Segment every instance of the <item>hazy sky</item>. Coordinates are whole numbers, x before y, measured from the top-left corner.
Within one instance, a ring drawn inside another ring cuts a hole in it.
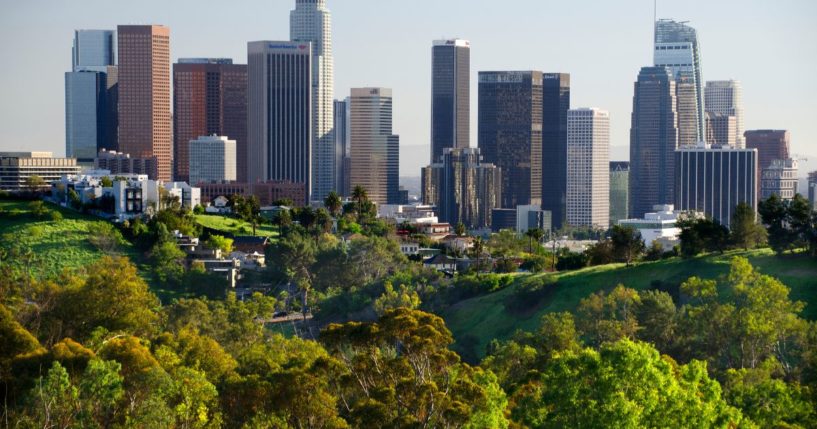
[[[345,97],[353,86],[381,86],[394,88],[395,132],[401,135],[401,176],[418,176],[420,167],[429,162],[430,54],[432,39],[455,37],[468,38],[472,44],[472,146],[476,146],[477,74],[479,70],[541,70],[547,72],[569,72],[572,76],[572,107],[597,106],[611,111],[612,159],[626,159],[634,81],[640,67],[651,64],[653,4],[652,0],[502,0],[327,0],[333,17],[336,98]],[[296,0],[1,0],[0,23],[3,65],[0,69],[0,150],[48,150],[64,154],[64,72],[69,70],[73,29],[115,29],[117,24],[163,24],[170,27],[172,57],[228,57],[245,64],[247,40],[287,40],[289,33],[289,12]],[[705,80],[737,79],[743,82],[747,129],[784,128],[792,131],[794,153],[809,157],[817,168],[817,33],[817,2],[811,0],[687,0],[659,1],[658,17],[689,21],[698,30],[702,48],[703,75]]]

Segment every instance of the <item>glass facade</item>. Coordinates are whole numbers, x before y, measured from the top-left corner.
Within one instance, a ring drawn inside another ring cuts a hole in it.
[[[370,200],[377,204],[399,204],[399,136],[392,134],[393,104],[391,88],[353,88],[349,100],[349,125],[351,169],[350,174],[350,185],[352,189],[357,186],[362,186],[367,192]]]
[[[630,163],[622,161],[615,161],[610,163],[610,226],[615,225],[621,220],[628,219],[629,193],[629,175]]]
[[[678,145],[679,132],[677,126],[678,120],[675,85],[671,72],[664,67],[643,67],[639,74],[634,93],[630,140],[630,148],[629,217],[641,218],[657,205],[673,203],[675,178],[673,174],[675,158],[674,152]]]
[[[542,73],[537,71],[514,71],[510,72],[479,72],[479,122],[478,143],[484,161],[495,165],[502,170],[502,192],[501,207],[506,208],[514,208],[521,205],[541,204],[542,178]]]
[[[570,75],[563,73],[544,73],[543,78],[542,143],[542,210],[551,211],[554,229],[560,229],[566,221],[567,159],[567,115],[570,108]]]
[[[431,159],[431,163],[439,162],[445,148],[467,148],[470,144],[470,42],[463,40],[456,39],[435,41],[432,50]]]

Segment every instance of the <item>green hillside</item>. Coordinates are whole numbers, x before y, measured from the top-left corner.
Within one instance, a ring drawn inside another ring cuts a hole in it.
[[[643,264],[628,268],[621,264],[596,267],[560,274],[544,274],[529,276],[519,276],[512,286],[495,293],[474,298],[461,302],[441,314],[457,340],[455,347],[459,353],[472,356],[483,357],[487,344],[493,339],[507,339],[517,330],[532,330],[538,327],[541,316],[550,312],[575,310],[581,299],[599,290],[610,290],[619,284],[639,290],[648,289],[657,281],[668,287],[677,286],[689,277],[715,278],[727,273],[729,260],[735,256],[745,256],[763,273],[778,278],[791,289],[791,298],[808,303],[802,316],[812,320],[817,319],[817,261],[799,256],[778,258],[769,249],[747,252],[729,252],[724,255],[710,255],[687,260],[679,258]],[[510,297],[519,290],[522,283],[542,279],[546,275],[557,281],[533,309],[522,314],[508,311],[505,307]]]
[[[195,215],[197,224],[209,229],[229,234],[233,236],[245,236],[252,235],[252,224],[239,219],[227,216],[210,214]],[[276,226],[265,224],[263,225],[257,225],[256,232],[257,236],[278,237],[278,232]]]

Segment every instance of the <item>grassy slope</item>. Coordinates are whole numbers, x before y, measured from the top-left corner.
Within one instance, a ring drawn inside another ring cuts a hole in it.
[[[217,215],[205,214],[195,216],[197,222],[202,226],[213,230],[220,231],[231,234],[234,236],[243,236],[252,234],[252,225],[242,220],[222,215]],[[259,236],[277,237],[278,233],[276,228],[270,224],[261,225],[256,228],[256,234]],[[243,226],[247,232],[240,232]]]
[[[6,213],[18,215],[12,216],[0,215],[0,247],[18,245],[31,250],[29,261],[13,261],[26,266],[30,274],[39,279],[53,278],[65,270],[74,270],[95,262],[105,254],[90,244],[88,226],[95,222],[105,222],[99,218],[82,214],[53,205],[47,205],[50,209],[60,211],[64,219],[59,221],[39,220],[29,215],[28,202],[14,201],[0,201],[0,206]],[[120,249],[122,255],[127,257],[139,267],[140,276],[151,284],[150,268],[138,250],[129,243]],[[164,303],[180,296],[178,292],[151,287]]]
[[[817,319],[817,261],[800,257],[776,258],[769,249],[746,252],[734,252],[723,255],[706,256],[688,260],[678,258],[625,268],[622,264],[588,268],[583,270],[554,275],[558,281],[558,289],[533,312],[524,315],[510,314],[505,310],[504,302],[517,288],[522,277],[512,286],[501,291],[461,302],[442,314],[457,340],[468,336],[471,343],[476,339],[474,352],[482,356],[488,343],[493,339],[508,339],[517,329],[532,331],[538,326],[540,317],[548,312],[571,311],[577,307],[581,299],[598,290],[610,290],[618,284],[641,290],[649,288],[654,279],[678,285],[692,275],[704,278],[714,278],[727,273],[730,258],[737,255],[749,257],[751,263],[763,273],[778,278],[791,288],[791,298],[808,303],[803,316],[812,320]]]

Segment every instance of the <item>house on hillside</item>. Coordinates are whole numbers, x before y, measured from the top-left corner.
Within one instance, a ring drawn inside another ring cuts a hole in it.
[[[448,256],[443,254],[439,254],[427,260],[423,263],[427,267],[432,268],[445,273],[452,274],[457,271],[457,259]]]
[[[233,247],[235,251],[239,251],[248,254],[258,253],[264,255],[267,247],[270,243],[269,237],[259,236],[238,236],[233,238]]]

